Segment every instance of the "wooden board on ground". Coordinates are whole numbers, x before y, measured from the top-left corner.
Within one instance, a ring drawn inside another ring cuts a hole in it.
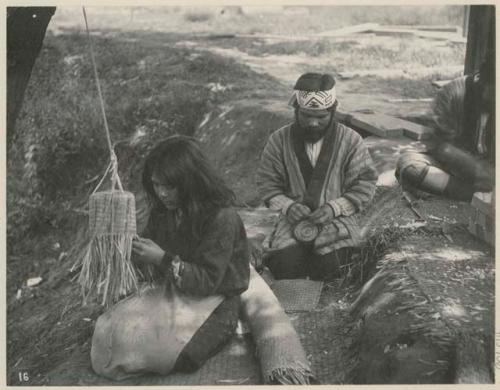
[[[385,28],[404,29],[411,29],[425,31],[434,31],[443,32],[460,33],[461,35],[462,30],[460,26],[440,25],[390,25],[388,26],[384,26]]]
[[[451,82],[453,80],[435,80],[433,81],[432,81],[431,85],[439,89],[440,88],[441,88],[445,85]]]
[[[377,113],[351,113],[352,117],[350,120],[350,124],[354,127],[368,132],[383,138],[391,138],[405,136],[415,140],[427,140],[432,138],[434,132],[432,128],[383,114]]]
[[[434,137],[434,131],[432,128],[411,122],[405,120],[404,129],[404,135],[412,139],[417,140],[428,140]]]
[[[399,137],[404,135],[404,130],[399,122],[392,120],[393,118],[383,114],[371,114],[353,113],[352,118],[350,123],[355,127],[383,138],[390,138]]]
[[[480,211],[485,214],[493,216],[494,212],[494,202],[492,202],[492,192],[485,193],[483,192],[475,192],[471,202],[472,206]]]
[[[374,28],[373,31],[376,35],[385,36],[405,36],[409,37],[412,36],[416,36],[417,32],[417,30],[408,27],[396,28],[389,26],[380,26],[382,27]]]
[[[454,33],[443,32],[429,31],[418,31],[416,34],[418,37],[431,39],[446,40],[450,42],[457,43],[466,43],[467,39],[458,34]]]
[[[316,36],[327,37],[331,37],[344,36],[358,33],[371,32],[379,28],[379,23],[363,23],[365,24],[360,24],[352,26],[348,26],[343,28],[327,31],[320,33],[314,35]]]
[[[479,209],[475,209],[475,213],[474,214],[469,221],[468,227],[468,231],[473,235],[481,240],[486,242],[491,245],[495,245],[495,237],[494,220],[491,215],[483,213]]]
[[[376,35],[387,36],[406,36],[408,37],[413,36],[423,38],[432,39],[445,40],[456,43],[466,43],[466,38],[459,34],[455,32],[437,31],[416,29],[409,27],[403,27],[399,28],[395,26],[383,26],[375,28],[370,32],[374,32]]]

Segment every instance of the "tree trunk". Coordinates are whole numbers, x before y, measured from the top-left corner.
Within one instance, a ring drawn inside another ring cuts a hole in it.
[[[15,123],[21,108],[24,95],[31,73],[34,64],[40,52],[48,24],[55,11],[56,7],[7,7],[7,141],[10,146],[15,134]]]

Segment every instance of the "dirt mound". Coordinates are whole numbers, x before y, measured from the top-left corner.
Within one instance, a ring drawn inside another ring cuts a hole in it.
[[[284,102],[259,100],[241,100],[230,104],[219,107],[207,115],[206,120],[197,130],[194,135],[203,142],[205,149],[215,164],[218,170],[222,173],[235,192],[240,203],[254,206],[260,202],[254,182],[255,171],[258,165],[260,154],[270,133],[293,120],[293,110],[287,110]]]

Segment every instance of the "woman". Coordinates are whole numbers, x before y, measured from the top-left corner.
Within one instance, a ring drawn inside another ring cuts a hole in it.
[[[166,374],[173,371],[192,371],[198,368],[230,339],[236,327],[240,303],[240,294],[247,289],[249,280],[248,246],[244,226],[236,211],[230,207],[234,200],[234,195],[212,168],[194,139],[183,136],[174,136],[163,141],[152,150],[146,160],[143,176],[143,186],[151,202],[150,218],[144,235],[133,242],[134,259],[138,264],[154,268],[154,284],[137,295],[125,299],[99,318],[94,334],[91,357],[94,370],[100,374],[115,379],[121,379],[147,372]]]

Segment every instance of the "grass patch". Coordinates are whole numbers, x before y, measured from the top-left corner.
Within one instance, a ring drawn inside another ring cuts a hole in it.
[[[462,26],[464,6],[321,6],[301,7],[305,12],[294,12],[293,7],[286,7],[276,12],[261,12],[243,7],[242,12],[222,12],[224,7],[192,7],[166,6],[164,7],[123,7],[89,8],[88,12],[91,24],[95,28],[105,30],[115,28],[125,31],[136,30],[150,30],[179,33],[207,32],[212,34],[231,33],[243,34],[260,33],[291,35],[299,35],[316,33],[368,22],[389,25],[449,25]],[[82,19],[81,10],[69,7],[58,7],[56,18],[65,25],[80,23]]]
[[[436,91],[431,82],[436,79],[433,76],[414,79],[399,77],[382,79],[382,78],[375,76],[366,76],[364,77],[359,77],[359,82],[350,89],[350,93],[367,93],[365,91],[376,90],[380,93],[389,95],[398,96],[402,98],[427,98],[434,97]]]
[[[258,47],[254,46],[250,48],[249,53],[255,55],[286,55],[303,54],[315,57],[325,55],[329,55],[336,52],[346,52],[353,49],[358,43],[355,41],[350,41],[336,42],[332,39],[324,39],[309,41],[292,41],[259,46]]]
[[[417,38],[401,38],[393,37],[389,39],[381,37],[365,38],[359,38],[359,41],[350,40],[346,41],[336,41],[332,39],[325,39],[310,41],[281,42],[272,44],[250,45],[240,45],[239,49],[254,55],[264,56],[269,55],[307,55],[313,57],[326,57],[338,72],[344,71],[370,69],[396,68],[414,67],[412,68],[425,67],[448,66],[463,63],[465,58],[465,46],[451,43],[438,49],[429,45],[425,40]]]
[[[92,179],[104,171],[108,158],[102,119],[85,36],[78,34],[56,36],[47,36],[43,49],[34,68],[23,109],[18,120],[17,138],[9,151],[8,200],[9,241],[14,246],[18,238],[30,233],[39,234],[47,225],[35,229],[34,222],[54,219],[52,213],[46,206],[51,203],[57,204],[76,199],[76,203],[83,201],[96,184]],[[268,77],[257,75],[247,67],[232,60],[207,53],[194,54],[188,50],[163,46],[160,37],[150,43],[146,37],[136,36],[136,41],[93,37],[112,141],[120,144],[127,143],[138,131],[145,135],[144,139],[149,146],[159,139],[175,133],[191,135],[205,114],[218,104],[240,96],[270,89],[277,82]],[[223,91],[210,89],[210,83],[235,86]],[[25,211],[39,209],[43,215]]]

